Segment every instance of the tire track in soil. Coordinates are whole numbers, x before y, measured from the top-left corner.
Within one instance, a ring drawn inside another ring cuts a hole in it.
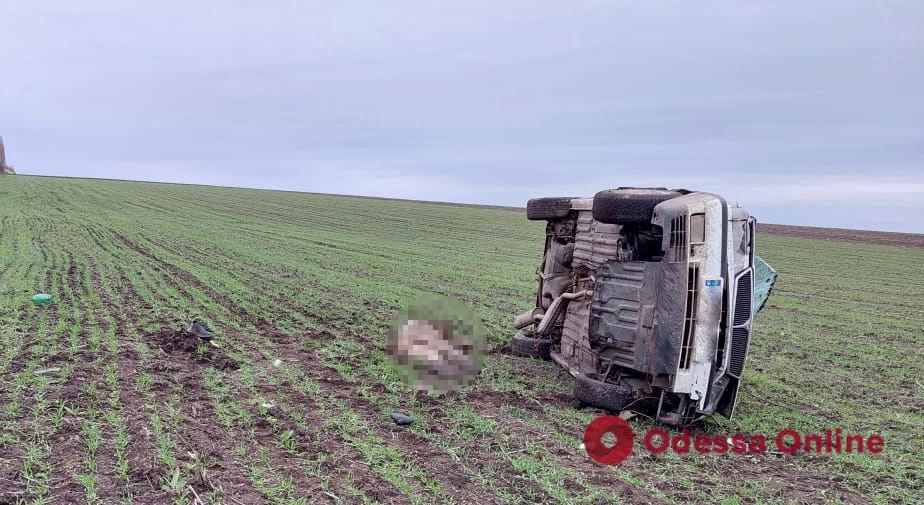
[[[332,397],[346,403],[365,418],[383,440],[395,442],[389,445],[397,449],[405,456],[411,455],[413,463],[424,470],[427,476],[437,481],[443,489],[453,497],[457,503],[499,503],[496,496],[471,481],[465,475],[450,470],[460,465],[441,451],[434,449],[427,451],[430,443],[418,435],[400,428],[385,429],[382,425],[391,426],[390,419],[385,423],[383,416],[370,404],[354,393],[356,384],[345,381],[337,372],[319,361],[315,354],[302,351],[295,338],[270,326],[261,330],[264,335],[277,344],[276,350],[279,355],[298,363],[304,375],[318,383],[323,391],[318,395]],[[301,406],[310,405],[311,410],[302,410],[316,418],[319,425],[324,422],[324,417],[313,415],[319,403],[302,392],[281,372],[276,371],[273,376],[282,383],[290,386],[286,393],[296,399],[295,404]],[[386,499],[389,503],[403,496],[393,485],[385,481],[390,490],[384,497],[380,488],[372,497],[378,500]],[[337,433],[313,433],[315,439],[319,435],[330,441],[336,441],[340,448],[352,446]],[[317,340],[317,336],[324,335],[327,341],[333,336],[309,332],[311,340]]]
[[[134,389],[142,363],[139,353],[129,345],[121,346],[117,362],[117,373],[119,388],[119,400],[123,408],[127,430],[131,435],[124,453],[129,465],[129,482],[125,484],[125,492],[132,496],[135,503],[143,503],[138,497],[153,503],[162,503],[170,501],[170,496],[157,485],[159,463],[156,457],[157,452],[152,439],[147,417],[149,405],[142,392]],[[97,264],[93,262],[91,275],[94,286],[110,316],[115,322],[115,337],[121,341],[134,343],[132,323],[136,318],[132,303],[115,304],[109,287],[103,283]],[[127,286],[123,281],[120,286],[110,288],[121,292],[124,298]],[[126,308],[127,318],[118,308]]]
[[[50,475],[52,484],[50,495],[59,503],[75,503],[85,499],[83,486],[76,479],[83,464],[84,446],[81,440],[80,427],[85,421],[79,413],[75,416],[66,411],[59,427],[49,438],[49,444],[53,448],[56,462],[52,465]],[[49,365],[56,365],[65,361],[70,361],[74,368],[61,388],[50,395],[52,405],[62,404],[76,413],[86,402],[80,387],[99,374],[99,370],[95,365],[95,354],[85,351],[80,351],[72,356],[55,356]],[[86,328],[86,320],[84,315],[82,327],[79,336],[80,341],[85,342],[89,333]]]
[[[84,228],[95,244],[98,249],[104,254],[110,254],[109,248],[103,243],[103,235],[99,231],[88,225],[84,225]]]
[[[322,468],[330,477],[330,481],[342,498],[348,491],[344,483],[348,479],[367,497],[378,502],[387,503],[407,503],[411,501],[395,485],[371,469],[370,465],[362,461],[363,456],[346,440],[338,433],[324,426],[328,419],[324,415],[318,414],[320,405],[317,399],[309,396],[295,387],[287,377],[280,374],[275,377],[282,384],[290,386],[283,394],[292,400],[293,408],[299,408],[299,413],[318,429],[313,431],[302,427],[289,412],[279,408],[271,409],[271,414],[281,420],[284,427],[293,431],[298,437],[298,443],[309,452],[331,456],[322,464]],[[262,392],[272,401],[277,402],[280,396],[276,388],[268,389],[264,388]]]
[[[630,503],[659,504],[665,502],[649,495],[645,490],[624,481],[607,468],[589,461],[585,454],[561,443],[553,434],[545,432],[506,412],[506,408],[513,406],[529,411],[544,421],[560,426],[555,419],[549,418],[540,406],[542,402],[574,409],[575,400],[568,395],[547,393],[535,398],[527,398],[515,392],[486,391],[466,392],[465,402],[476,411],[501,420],[500,426],[521,425],[520,431],[505,430],[513,437],[527,438],[539,442],[550,450],[564,466],[585,477],[587,484],[602,488],[617,488],[620,495]],[[487,448],[477,440],[466,441],[453,436],[449,428],[438,423],[442,421],[451,424],[452,413],[445,410],[440,402],[425,396],[420,406],[434,422],[428,424],[432,431],[452,439],[453,445],[464,449],[471,454],[474,460],[491,462],[494,467],[519,480],[519,486],[506,489],[515,495],[522,494],[522,487],[526,486],[533,490],[533,495],[547,495],[534,482],[523,480],[519,472],[506,461],[497,458],[498,448],[495,441]],[[398,429],[398,433],[412,435],[401,442],[406,452],[416,453],[421,444],[430,446],[431,442],[411,432]],[[359,396],[338,395],[355,406],[361,404],[366,417],[376,418],[383,416],[370,404]],[[378,346],[372,339],[347,334],[347,339],[362,342],[369,346]],[[339,386],[352,390],[355,385],[340,379],[336,371],[327,367],[337,377]],[[569,489],[577,495],[585,491],[584,487],[575,482],[569,482]],[[372,380],[371,389],[378,395],[386,393],[381,385]],[[301,355],[300,361],[309,359],[301,349],[292,349],[293,354]],[[362,363],[354,358],[353,368],[360,371]],[[583,434],[582,430],[574,435],[574,441],[580,441]],[[432,448],[444,457],[449,457],[438,448]],[[560,432],[569,433],[573,431],[558,428]]]
[[[358,462],[350,457],[358,456],[342,438],[320,428],[328,420],[313,410],[301,410],[303,421],[298,421],[285,409],[278,407],[280,395],[295,399],[294,403],[300,407],[316,407],[316,400],[294,389],[280,393],[278,387],[259,382],[255,386],[267,399],[270,405],[267,411],[274,422],[270,423],[251,403],[248,411],[256,420],[251,427],[252,433],[261,447],[272,447],[278,444],[278,434],[290,430],[294,435],[295,444],[300,453],[307,455],[326,455],[320,467],[329,477],[329,485],[334,492],[341,497],[348,495],[349,491],[344,483],[347,479],[368,498],[385,503],[409,503],[408,499],[390,483],[371,471],[368,465]],[[330,497],[322,494],[324,489],[319,482],[310,489],[312,502]],[[290,468],[286,468],[288,474],[306,472],[300,459]],[[247,387],[234,377],[234,387],[242,390]],[[281,458],[292,459],[287,452],[284,456],[274,455],[273,460],[277,463]],[[308,425],[320,427],[315,432],[301,426],[307,421]]]
[[[197,491],[219,489],[223,496],[247,503],[259,503],[263,498],[252,486],[246,472],[235,457],[232,444],[226,437],[215,437],[217,414],[202,386],[202,366],[193,365],[193,370],[189,370],[189,364],[197,362],[189,357],[176,357],[164,352],[164,358],[147,370],[152,376],[152,389],[171,383],[171,375],[180,373],[184,388],[180,393],[183,431],[176,436],[181,446],[210,461],[205,475],[200,474],[191,483]],[[127,386],[120,391],[120,398],[130,416],[127,420],[130,432],[145,435],[141,440],[133,436],[127,451],[131,466],[132,490],[136,497],[135,503],[162,503],[171,496],[156,485],[164,466],[156,459],[156,451],[148,425],[147,415],[149,406],[143,392],[134,389],[143,362],[137,350],[126,347],[122,350],[118,364],[119,382]],[[135,324],[139,319],[134,307],[146,304],[124,271],[120,271],[120,285],[118,289],[121,299],[121,306],[126,309],[126,318],[117,312],[113,313],[117,323],[117,338],[136,343],[140,334],[141,340],[152,349],[160,349],[159,342],[153,340]],[[193,462],[189,455],[179,454],[177,460],[186,463]],[[106,305],[114,307],[108,291]],[[160,393],[167,394],[166,390],[161,388]]]
[[[357,396],[351,394],[356,385],[341,380],[334,389],[328,391],[334,396],[347,402],[355,410],[362,413],[366,419],[373,420],[372,424],[383,439],[395,441],[398,445],[397,449],[404,455],[413,455],[417,464],[427,469],[427,475],[439,482],[443,489],[457,496],[463,504],[468,501],[463,494],[478,486],[469,479],[446,479],[446,468],[456,467],[461,464],[451,458],[427,439],[406,430],[386,430],[374,420],[382,419],[382,415],[369,403]],[[193,275],[170,263],[160,259],[152,253],[122,237],[127,246],[143,255],[156,261],[166,268],[194,286],[246,321],[250,321],[279,335],[284,335],[263,319],[254,316],[222,294],[216,292]],[[494,455],[474,443],[470,448],[479,451],[478,460],[485,461],[496,461],[503,464],[496,465],[510,470],[510,474],[522,479],[518,472],[506,461],[498,460]],[[306,314],[283,299],[275,302],[324,326],[327,322],[318,320],[314,314]],[[317,357],[297,351],[290,346],[288,352],[299,355],[299,363],[312,363],[317,361]],[[479,502],[492,503],[498,501],[497,497],[490,493],[486,496],[481,496]],[[525,481],[518,484],[533,487],[538,495],[546,494],[534,483]],[[330,385],[330,379],[322,375],[316,377],[322,385]],[[330,371],[339,379],[339,374],[322,363],[318,365]],[[518,487],[512,487],[508,490],[515,494],[523,490]],[[379,394],[385,391],[379,384],[373,383]],[[174,282],[170,285],[181,292],[186,292]],[[360,364],[354,362],[354,369],[361,370]],[[364,341],[355,336],[349,337],[353,340]],[[626,484],[634,491],[638,490]],[[456,471],[455,476],[461,475]],[[247,340],[238,338],[242,342]],[[357,403],[361,408],[357,409]]]
[[[85,469],[86,447],[83,440],[81,428],[87,421],[81,412],[75,416],[69,415],[64,416],[58,429],[49,437],[49,444],[52,448],[51,456],[56,462],[51,467],[50,475],[52,484],[50,494],[54,503],[78,503],[86,500],[85,487],[76,479]],[[89,401],[80,387],[95,379],[99,374],[95,354],[81,350],[74,357],[74,369],[68,378],[68,382],[52,398],[56,401],[72,406],[75,412],[88,406]],[[112,487],[115,463],[112,453],[104,450],[102,444],[95,458],[97,469],[96,476],[100,498],[115,498],[119,495],[113,495],[108,492]],[[92,408],[99,408],[95,403]]]
[[[160,476],[158,470],[159,464],[156,457],[156,449],[152,439],[147,416],[149,406],[140,392],[131,387],[137,383],[137,371],[141,363],[136,350],[123,350],[119,357],[117,371],[120,386],[119,397],[126,414],[125,419],[127,429],[131,436],[126,448],[126,458],[129,464],[129,481],[126,486],[136,503],[146,503],[138,500],[139,495],[149,503],[164,503],[170,501],[170,496],[156,484]],[[116,316],[116,334],[118,338],[131,339],[125,322],[120,316]]]
[[[153,259],[168,272],[177,275],[213,298],[224,300],[226,305],[231,305],[229,311],[246,321],[256,321],[266,325],[265,320],[254,316],[228,298],[213,291],[191,274],[167,262],[157,259],[150,254],[141,254],[149,259]],[[377,478],[367,478],[371,475],[378,476],[368,470],[367,466],[351,467],[348,472],[369,496],[392,497],[401,495],[388,482]],[[254,430],[262,447],[272,448],[273,460],[280,461],[290,459],[289,455],[276,449],[278,433],[273,433],[268,424],[258,423],[263,420],[258,411],[252,406],[256,403],[248,400],[247,404],[251,406],[250,412],[258,422],[257,427],[264,431]],[[193,299],[189,291],[173,278],[166,275],[161,279],[169,286],[188,299]],[[261,363],[266,360],[256,350],[245,344],[250,340],[230,330],[235,336],[237,342],[241,342],[248,351],[252,358]],[[284,426],[296,433],[301,430],[294,420],[289,418]],[[258,383],[260,387],[273,392],[268,397],[272,400],[276,387]],[[306,489],[320,488],[320,485],[310,486],[302,479],[295,481]],[[247,387],[239,382],[235,382],[238,392],[243,393]],[[335,456],[343,453],[344,445],[339,449],[326,452]],[[300,467],[294,476],[299,477],[302,472]],[[372,482],[367,488],[364,484]],[[335,480],[334,485],[340,485]]]
[[[192,274],[158,257],[123,237],[125,244],[140,254],[156,261],[168,271],[194,286],[222,306],[243,320],[254,323],[265,331],[278,336],[285,335],[264,319],[254,315],[222,294],[215,291]],[[446,479],[444,475],[445,469],[459,464],[437,449],[432,449],[430,455],[442,455],[441,465],[433,464],[433,459],[417,457],[415,463],[423,467],[428,467],[427,475],[439,482],[444,489],[458,496],[461,504],[469,501],[461,495],[466,491],[458,488],[459,480]],[[398,449],[403,454],[420,454],[421,444],[430,445],[428,441],[418,437],[416,441],[401,440]],[[392,484],[382,480],[378,485],[368,488],[374,495],[393,501],[396,495],[382,497],[383,490],[394,491],[397,496],[401,494]],[[278,374],[276,378],[289,387],[286,393],[290,395],[302,396],[302,401],[315,402],[302,394],[288,378]],[[398,434],[408,433],[404,431],[395,431],[387,432],[379,429],[378,433],[386,441],[396,439]],[[343,448],[352,447],[339,436],[329,435],[341,445],[340,449],[330,454],[342,454]],[[336,389],[335,396],[348,401],[351,405],[358,400],[355,396],[341,394],[342,390]],[[297,433],[304,431],[290,418],[286,415],[286,427]],[[492,494],[479,496],[478,503],[494,503],[498,499]],[[175,281],[167,281],[172,287],[189,298],[189,292]],[[367,418],[376,419],[382,418],[370,408],[365,412]],[[260,362],[265,360],[251,347],[248,352]],[[237,342],[246,343],[247,339],[235,334]],[[309,361],[298,361],[302,363],[314,362],[318,359],[314,357]],[[272,398],[276,392],[272,391],[268,396]],[[379,423],[373,423],[377,428],[381,428]],[[367,479],[362,479],[359,483],[364,483]],[[318,422],[324,422],[321,417]],[[270,442],[275,443],[275,437]],[[473,483],[467,482],[474,488]],[[383,489],[382,483],[387,484]]]
[[[88,421],[79,413],[77,417],[65,416],[61,425],[51,437],[50,444],[55,450],[56,464],[52,466],[51,479],[54,484],[51,491],[52,498],[58,503],[76,503],[86,499],[84,486],[76,479],[84,469],[83,456],[87,453],[80,428]],[[52,401],[74,406],[75,413],[87,407],[88,401],[81,388],[98,378],[101,365],[107,354],[100,351],[79,350],[75,355],[64,355],[64,351],[53,358],[55,365],[68,360],[74,367],[65,384],[52,397]],[[104,500],[116,500],[119,495],[111,492],[116,486],[116,457],[110,445],[102,442],[94,458],[99,497]],[[72,255],[68,254],[67,284],[68,294],[75,299],[62,299],[62,303],[75,303],[81,316],[78,341],[86,345],[89,335],[89,321],[90,309],[86,303],[87,297],[80,297],[76,264]],[[101,414],[105,408],[102,401],[106,396],[108,385],[101,381],[96,381],[98,397],[96,404],[90,406]],[[103,432],[103,440],[111,440],[114,435],[102,419],[96,419]],[[96,316],[95,325],[103,334],[108,324],[94,312]]]
[[[178,462],[191,466],[205,462],[206,471],[198,473],[190,483],[198,492],[221,490],[223,496],[249,503],[263,501],[262,496],[253,488],[245,470],[237,461],[233,446],[223,430],[209,394],[203,386],[203,373],[206,367],[211,366],[222,369],[236,368],[236,364],[218,353],[197,354],[195,347],[173,338],[176,334],[168,329],[154,335],[145,334],[143,338],[147,346],[161,352],[157,360],[149,369],[153,376],[152,389],[160,399],[174,393],[180,397],[179,408],[182,428],[177,437],[179,445],[195,455],[184,453],[177,455]]]
[[[329,434],[324,440],[337,444],[337,448],[330,448],[327,444],[315,445],[314,449],[334,457],[325,459],[328,465],[333,461],[351,461],[351,466],[344,468],[339,466],[331,469],[343,474],[340,480],[331,479],[331,484],[340,488],[342,495],[348,492],[342,481],[348,475],[355,485],[369,497],[389,503],[394,503],[404,497],[399,490],[364,464],[357,464],[351,459],[342,455],[361,456],[339,436]],[[261,325],[265,328],[272,327],[265,319],[253,315],[224,295],[213,290],[192,274],[145,251],[142,255],[157,262],[165,271],[175,275],[204,293],[224,308],[244,321]],[[266,361],[259,351],[248,344],[249,339],[226,326],[226,331],[249,353],[253,363],[261,363]],[[263,447],[275,447],[278,434],[272,432],[269,425],[258,424],[255,434]],[[284,393],[300,397],[303,405],[316,405],[316,401],[300,392],[287,378],[281,377],[284,383],[290,387]],[[164,275],[161,280],[189,300],[193,298],[184,286],[168,275]],[[295,433],[302,434],[306,432],[286,413],[281,418],[283,431],[291,430]],[[271,400],[275,401],[277,393],[277,386],[259,382],[257,386]],[[326,420],[322,417],[312,415],[312,420],[316,420],[319,426]],[[238,392],[247,388],[239,382],[235,382]],[[263,420],[255,408],[251,408],[250,413],[257,414],[254,418]],[[215,319],[215,314],[205,310],[204,315]],[[278,458],[287,458],[288,454],[282,453]],[[136,250],[138,246],[129,246]],[[246,402],[252,406],[254,402]],[[302,473],[299,468],[298,476]]]
[[[426,438],[406,429],[395,426],[371,403],[355,392],[360,382],[349,382],[342,378],[336,370],[318,360],[317,355],[298,344],[293,337],[273,329],[273,340],[285,342],[284,351],[286,356],[295,356],[298,364],[312,363],[304,370],[332,396],[350,405],[353,410],[359,413],[375,427],[379,435],[386,440],[393,440],[402,454],[412,457],[415,464],[425,469],[428,476],[438,481],[442,487],[461,503],[500,503],[499,498],[479,484],[472,481],[466,474],[478,471],[452,458]],[[524,479],[512,466],[501,460],[476,441],[470,443],[455,439],[454,443],[466,449],[475,461],[490,462],[495,468],[509,470],[508,475],[520,481],[505,490],[515,495],[521,493],[524,486],[533,490],[536,495],[546,494],[534,483]],[[362,383],[379,395],[387,394],[383,386],[373,380]],[[439,433],[449,436],[448,431],[439,426],[432,426]],[[360,363],[353,361],[353,369],[361,370]],[[353,335],[352,340],[363,341]],[[448,469],[462,470],[454,472]]]
[[[243,320],[277,334],[281,334],[266,319],[251,313],[225,295],[212,289],[194,275],[173,264],[159,258],[154,254],[122,236],[121,241],[134,251],[156,262],[167,271],[200,290],[230,312]],[[375,476],[374,478],[360,478],[359,484],[378,481],[375,485],[363,490],[368,494],[393,501],[396,496],[402,496],[394,486],[370,470],[369,473]],[[265,361],[256,350],[247,344],[247,339],[233,331],[237,342],[243,345],[257,362]],[[187,298],[191,299],[190,293],[179,283],[175,280],[165,276],[164,279],[169,285]],[[308,401],[287,378],[280,376],[280,380],[290,388],[285,393],[303,396],[303,400]],[[339,436],[332,436],[329,438],[341,444],[340,449],[330,454],[342,454],[346,448],[353,448]],[[297,433],[304,431],[289,417],[285,427]],[[445,467],[439,467],[432,473],[427,474],[430,478],[439,477],[445,471]],[[275,386],[269,392],[268,397],[272,399],[275,394]],[[419,444],[407,446],[418,451]],[[268,441],[274,444],[277,438],[273,437]],[[359,468],[369,468],[365,465]],[[389,436],[383,439],[390,440]],[[496,499],[492,494],[491,499]],[[353,473],[354,479],[357,474]]]
[[[444,489],[454,494],[465,493],[466,486],[476,486],[470,480],[459,488],[457,480],[448,480],[444,478],[446,468],[460,465],[428,440],[406,430],[386,430],[373,421],[383,439],[396,441],[399,450],[406,455],[414,455],[416,462],[427,468],[427,475],[437,480]],[[167,270],[201,291],[240,318],[264,329],[284,336],[262,317],[256,317],[221,293],[215,291],[192,274],[162,259],[122,236],[122,241],[131,249],[157,262]],[[584,456],[573,451],[562,451],[560,447],[558,456],[569,455],[567,467],[582,474],[591,474],[586,481],[591,485],[612,487],[615,483],[624,497],[628,497],[634,503],[660,503],[644,491],[616,477],[608,470],[588,462]],[[489,409],[495,414],[506,419],[509,424],[520,423],[550,446],[560,445],[553,435],[538,431],[498,408],[497,400],[529,410],[535,407],[531,401],[514,393],[501,393],[490,391],[476,395],[477,409]],[[375,420],[383,416],[370,404],[357,396],[341,393],[345,389],[351,392],[356,386],[342,380],[330,393],[347,402],[367,419]],[[507,469],[509,474],[522,480],[520,474],[508,462],[498,459],[495,454],[480,445],[457,440],[458,444],[477,454],[476,460],[496,462],[495,467]],[[314,321],[324,327],[329,325],[313,314],[306,313],[283,298],[274,300],[276,304]],[[546,495],[535,483],[526,481],[508,489],[515,495],[522,492],[522,485],[532,486],[536,495]],[[318,357],[301,353],[298,362],[316,362]],[[346,338],[376,346],[375,342],[351,334]],[[173,280],[170,286],[189,297],[189,293]],[[373,389],[378,393],[383,393],[385,389],[373,381]],[[339,379],[339,374],[321,363],[323,368],[329,370]],[[442,459],[439,465],[427,465],[435,459]],[[361,370],[361,363],[354,362],[354,369]],[[320,384],[330,385],[330,378]],[[497,497],[491,494],[489,499],[497,501]],[[478,398],[484,398],[487,402],[479,403]],[[575,482],[572,487],[582,488]],[[430,451],[424,451],[420,447],[427,447]],[[357,409],[357,403],[361,404],[362,409]],[[238,341],[247,342],[238,336]],[[297,325],[299,321],[289,321]],[[573,408],[573,400],[568,402]],[[556,403],[562,399],[557,396]],[[262,297],[267,294],[258,292]]]
[[[512,405],[539,413],[539,417],[546,417],[544,412],[537,408],[539,399],[528,399],[512,392],[484,391],[466,395],[466,402],[480,412],[488,410],[512,424],[523,423],[500,408]],[[559,451],[557,456],[570,455],[568,468],[585,475],[591,467],[592,478],[587,481],[594,485],[617,486],[623,495],[631,499],[633,503],[659,503],[634,486],[619,479],[599,465],[591,465],[585,456],[574,451]],[[406,430],[397,429],[387,433],[398,439],[403,452],[420,456],[422,446],[427,447],[426,457],[418,457],[418,462],[428,463],[434,459],[440,460],[428,475],[441,476],[447,467],[460,465],[425,438]],[[383,416],[375,407],[359,396],[351,394],[355,385],[343,380],[336,371],[323,364],[318,364],[333,373],[339,380],[338,387],[331,392],[350,403],[354,410],[361,410],[367,419],[378,419]],[[454,439],[454,445],[463,447],[474,455],[474,460],[496,462],[493,466],[507,470],[509,475],[522,479],[519,472],[507,462],[497,458],[495,454],[478,443]],[[425,409],[433,420],[447,419],[445,413],[434,400],[428,398],[431,408]],[[542,396],[542,400],[573,407],[574,400],[560,395],[547,394]],[[290,311],[298,313],[324,326],[325,321],[319,321],[316,316],[303,312],[284,299],[276,301],[287,307]],[[526,425],[532,435],[543,439],[549,444],[560,446],[559,442],[553,436]],[[317,358],[297,347],[290,346],[287,351],[299,357],[299,362],[309,362]],[[364,343],[368,348],[379,348],[378,344],[372,339],[347,333],[345,339]],[[382,395],[386,393],[382,385],[372,379],[370,388],[377,394]],[[531,488],[539,495],[547,494],[532,481],[520,482]],[[430,425],[438,433],[448,436],[450,431],[443,426]],[[354,370],[362,370],[362,363],[354,356],[351,360]],[[520,487],[508,489],[515,495],[523,491]],[[451,480],[448,487],[441,481],[447,489],[455,488],[457,482]],[[350,394],[340,394],[348,388]],[[466,485],[475,486],[469,480]],[[574,482],[574,487],[583,488]]]
[[[621,480],[604,467],[590,463],[585,456],[570,448],[563,448],[560,442],[551,435],[529,425],[504,411],[506,407],[513,405],[545,415],[536,404],[515,393],[509,392],[484,391],[465,395],[465,403],[479,413],[502,420],[498,426],[505,426],[502,431],[519,441],[527,440],[539,441],[557,457],[565,459],[564,466],[585,477],[588,484],[600,487],[616,487],[621,495],[632,503],[663,503],[658,500],[646,495],[644,491]],[[524,487],[531,490],[533,496],[548,496],[535,482],[527,480],[507,461],[500,459],[496,455],[500,448],[494,440],[488,447],[478,440],[466,440],[456,437],[448,426],[454,414],[445,410],[441,402],[429,397],[425,397],[419,401],[429,420],[428,426],[435,434],[451,439],[454,446],[464,449],[472,460],[490,463],[496,469],[503,472],[509,479],[510,488],[505,489],[515,495],[522,495]],[[448,465],[460,465],[424,437],[400,428],[395,428],[391,430],[392,436],[397,436],[404,452],[414,454],[421,462],[432,467],[432,474],[440,475]],[[354,409],[363,412],[367,418],[381,418],[382,414],[369,402],[357,395],[336,394],[348,401]],[[571,482],[568,489],[577,495],[586,491],[585,487],[575,482]],[[378,395],[386,394],[385,388],[373,380],[370,385],[373,392]],[[462,490],[479,485],[467,479],[463,482],[451,482],[450,486],[462,485]],[[338,377],[339,389],[352,389],[356,386]],[[554,403],[563,401],[559,395],[544,395],[544,399]],[[510,430],[507,426],[521,425],[521,430]],[[354,369],[361,370],[361,363],[353,362]],[[351,335],[352,340],[365,340]],[[420,450],[423,445],[428,450]]]

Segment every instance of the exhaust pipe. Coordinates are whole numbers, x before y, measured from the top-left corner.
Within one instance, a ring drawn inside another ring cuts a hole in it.
[[[557,297],[551,304],[539,323],[534,335],[540,336],[545,334],[556,320],[560,317],[562,311],[567,304],[567,301],[573,300],[590,294],[589,289],[574,293],[564,293]]]
[[[541,309],[537,307],[521,314],[516,317],[514,323],[514,327],[518,330],[525,328],[525,327],[536,323],[542,320],[543,314]]]

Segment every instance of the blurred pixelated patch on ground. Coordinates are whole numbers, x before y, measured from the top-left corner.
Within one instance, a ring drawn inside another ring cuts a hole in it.
[[[481,369],[485,347],[485,331],[481,321],[466,304],[447,297],[433,296],[410,303],[397,317],[391,329],[387,350],[399,370],[399,374],[417,389],[427,390],[432,393],[443,393],[455,390],[477,374]]]

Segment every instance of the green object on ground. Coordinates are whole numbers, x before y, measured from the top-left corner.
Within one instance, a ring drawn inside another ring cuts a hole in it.
[[[34,305],[43,305],[54,301],[52,295],[45,293],[40,293],[35,295],[31,299]]]
[[[777,271],[759,256],[755,256],[755,260],[754,275],[755,280],[754,284],[752,308],[755,315],[764,305],[769,296],[778,275]]]

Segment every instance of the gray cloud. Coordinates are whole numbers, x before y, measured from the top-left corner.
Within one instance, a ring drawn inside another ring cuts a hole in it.
[[[633,2],[264,2],[110,2],[74,7],[58,1],[0,4],[0,127],[12,162],[25,173],[131,178],[514,205],[539,195],[588,194],[605,187],[646,184],[689,187],[718,192],[749,207],[762,221],[924,232],[919,216],[924,208],[924,8],[915,2],[711,3],[658,5]]]

